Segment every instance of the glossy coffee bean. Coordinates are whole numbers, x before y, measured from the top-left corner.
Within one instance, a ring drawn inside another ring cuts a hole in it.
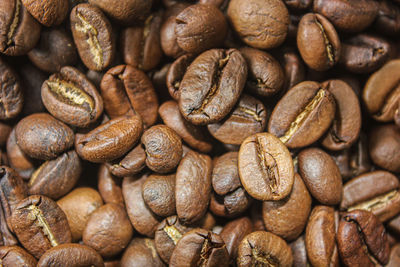
[[[20,82],[18,76],[10,66],[0,58],[0,92],[1,96],[0,109],[0,119],[3,120],[14,118],[22,111],[24,100],[24,98]]]
[[[122,179],[113,175],[112,174],[106,164],[102,164],[99,168],[98,175],[98,190],[101,196],[105,203],[114,203],[122,206],[126,205],[124,203],[122,192]]]
[[[221,237],[225,243],[229,254],[231,259],[236,259],[240,242],[241,242],[244,237],[252,232],[253,228],[252,222],[248,217],[243,217],[238,219],[228,222],[223,228],[220,234]]]
[[[38,21],[43,25],[48,27],[58,25],[62,23],[67,16],[69,8],[68,7],[68,0],[39,1],[29,0],[21,0],[23,4],[27,9],[30,14]]]
[[[303,62],[297,52],[292,48],[283,48],[283,52],[280,61],[281,66],[283,67],[284,73],[284,83],[282,93],[284,93],[289,89],[301,82],[305,80],[305,67]]]
[[[143,144],[139,144],[135,147],[118,162],[108,167],[110,172],[114,175],[120,177],[130,176],[138,173],[143,170],[146,166],[146,153],[142,145]]]
[[[144,266],[161,267],[165,266],[161,260],[155,249],[154,239],[136,237],[132,241],[122,256],[120,264],[121,267],[139,267]]]
[[[190,54],[185,54],[176,59],[171,65],[168,71],[166,78],[166,84],[168,88],[168,91],[172,98],[177,101],[179,100],[180,94],[179,88],[182,81],[182,79],[187,69],[190,65],[194,59],[192,55]]]
[[[37,266],[37,261],[35,258],[22,248],[18,246],[1,246],[0,249],[0,253],[1,263],[5,266],[16,267],[20,266],[29,267],[33,267]]]
[[[251,204],[252,198],[248,194],[242,187],[238,187],[235,191],[228,193],[224,195],[220,195],[213,193],[210,200],[209,210],[214,214],[218,216],[225,217],[235,217],[242,213],[246,211]]]
[[[304,267],[310,266],[310,264],[307,257],[307,253],[305,244],[304,235],[301,236],[291,243],[288,245],[291,247],[293,255],[293,266]]]

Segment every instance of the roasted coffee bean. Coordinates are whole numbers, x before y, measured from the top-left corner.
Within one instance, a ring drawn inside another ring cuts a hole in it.
[[[6,144],[8,138],[12,130],[12,127],[4,123],[0,122],[0,147],[4,147]]]
[[[220,236],[204,229],[197,228],[183,235],[177,244],[171,256],[169,266],[173,267],[182,266],[188,266],[192,267],[199,266],[204,266],[211,267],[216,266],[220,267],[229,266],[229,255],[224,242]]]
[[[244,237],[239,246],[238,252],[237,263],[238,267],[257,266],[278,266],[287,267],[292,266],[293,260],[292,252],[290,248],[284,240],[277,236],[271,233],[263,231],[256,231]]]
[[[391,250],[388,263],[386,266],[389,267],[395,267],[400,265],[400,244],[396,244],[395,246],[391,248]]]
[[[285,4],[287,5],[289,9],[296,11],[303,11],[307,9],[311,6],[313,1],[311,0],[284,0]]]
[[[245,190],[241,186],[233,192],[230,192],[225,195],[221,196],[214,193],[211,196],[210,204],[209,206],[209,210],[218,216],[225,217],[235,217],[240,214],[247,210],[251,203],[252,199]]]
[[[29,13],[25,7],[21,2],[21,0],[3,0],[0,4],[0,52],[12,56],[17,56],[25,54],[34,48],[40,37],[41,26]]]
[[[19,202],[11,216],[10,221],[13,227],[13,230],[21,244],[34,256],[38,259],[49,249],[58,245],[71,242],[71,231],[65,214],[53,200],[44,196],[37,195],[33,195]]]
[[[215,192],[220,195],[224,195],[235,190],[241,186],[238,167],[238,152],[228,152],[214,159],[213,163],[212,178],[212,185]]]
[[[155,246],[159,255],[164,262],[169,263],[170,258],[174,249],[176,245],[183,235],[193,228],[182,225],[176,215],[164,219],[158,226],[155,235],[154,242],[155,240]]]
[[[18,241],[11,231],[12,230],[8,227],[5,215],[5,211],[3,207],[1,207],[0,210],[0,246],[13,246],[18,245]]]
[[[114,203],[123,206],[125,205],[122,193],[122,179],[113,175],[112,174],[106,164],[102,164],[99,168],[98,177],[98,190],[101,196],[105,203]]]
[[[37,113],[26,117],[18,122],[15,129],[16,140],[19,147],[27,156],[38,159],[47,160],[53,159],[73,146],[74,138],[74,133],[68,126],[48,114],[42,113]]]
[[[314,0],[313,7],[314,12],[321,14],[325,17],[332,22],[333,25],[338,29],[342,31],[351,32],[359,32],[363,30],[369,26],[374,20],[378,12],[378,6],[376,1],[370,0],[356,0],[352,1],[342,0]]]
[[[98,208],[103,205],[103,200],[99,193],[95,190],[91,188],[87,187],[81,187],[73,190],[68,194],[56,202],[66,215],[71,231],[72,237],[72,241],[75,242],[79,241],[82,237],[83,232],[91,214]]]
[[[225,243],[226,247],[231,259],[236,259],[238,251],[239,245],[243,238],[252,232],[253,228],[252,223],[248,217],[244,217],[228,222],[223,228],[220,234],[221,237]]]
[[[64,66],[69,66],[77,64],[78,58],[76,48],[74,43],[72,39],[68,33],[60,28],[51,29],[42,31],[40,41],[37,46],[28,53],[28,57],[35,66],[42,70],[46,72],[52,73],[57,72]]]
[[[378,14],[376,18],[374,23],[374,27],[376,28],[379,33],[385,33],[383,34],[394,36],[400,32],[400,7],[387,0],[383,0],[378,2],[379,7],[378,8]]]
[[[294,240],[302,233],[307,223],[307,220],[311,210],[312,198],[299,174],[296,173],[294,177],[294,184],[291,193],[284,199],[277,201],[267,201],[263,202],[263,219],[267,230],[287,240]]]
[[[71,12],[70,17],[71,28],[75,44],[81,59],[87,68],[97,71],[103,70],[110,65],[114,58],[115,52],[115,39],[113,35],[112,26],[107,18],[100,9],[89,4],[80,4],[74,7]]]
[[[339,261],[338,252],[335,235],[337,227],[337,223],[334,210],[332,207],[322,206],[315,206],[311,214],[306,228],[305,239],[306,249],[308,258],[312,266],[339,266]]]
[[[299,172],[312,196],[321,203],[327,205],[336,205],[342,200],[342,178],[339,169],[331,157],[327,153],[320,149],[316,148],[309,148],[300,152],[298,156]]]
[[[343,262],[346,266],[375,266],[378,262],[384,266],[389,260],[390,249],[385,229],[381,222],[370,212],[361,210],[356,210],[344,214],[340,222],[337,234],[337,238],[340,255]]]
[[[287,34],[290,21],[288,11],[284,3],[280,0],[267,1],[265,0],[251,0],[247,1],[235,0],[230,0],[227,14],[234,29],[241,39],[243,41],[250,46],[261,49],[269,49],[279,46],[285,39]]]
[[[176,59],[171,65],[168,71],[166,78],[166,84],[168,88],[169,93],[172,98],[177,101],[179,100],[180,94],[179,88],[182,81],[182,79],[188,67],[189,67],[193,60],[193,56],[190,54],[185,54]]]
[[[268,131],[278,137],[284,144],[290,148],[297,148],[307,146],[318,140],[329,128],[334,118],[336,107],[334,98],[327,88],[313,81],[306,81],[298,84],[289,90],[276,105],[271,115],[268,126]]]
[[[9,65],[0,58],[0,120],[4,120],[14,118],[22,111],[24,99],[19,79],[16,74]],[[0,8],[1,11],[1,5]]]
[[[280,62],[284,70],[284,76],[285,78],[282,92],[284,93],[288,90],[293,87],[297,84],[305,80],[305,67],[303,62],[298,54],[294,49],[287,48],[283,50],[282,60]]]
[[[191,5],[185,9],[176,16],[176,20],[175,31],[177,43],[185,52],[197,54],[212,48],[220,47],[225,39],[228,25],[226,20],[222,12],[218,8],[213,5],[208,5],[199,4],[195,5]]]
[[[39,1],[29,0],[21,0],[23,4],[32,16],[43,25],[48,27],[58,25],[62,23],[67,16],[69,9],[68,4],[69,6],[68,0]]]
[[[127,154],[117,163],[114,164],[109,167],[110,172],[114,175],[120,177],[130,176],[138,173],[146,167],[146,153],[142,146],[142,144],[139,144],[134,148]]]
[[[116,159],[122,156],[132,148],[137,142],[142,132],[143,127],[141,119],[139,116],[124,116],[122,117],[118,117],[103,124],[86,134],[77,134],[75,141],[75,147],[76,151],[81,158],[93,162],[100,163]]]
[[[147,238],[134,238],[127,248],[122,256],[120,266],[123,267],[139,267],[144,266],[161,267],[165,266],[161,260],[155,248],[154,240]]]
[[[286,146],[277,138],[271,134],[267,133],[258,133],[247,138],[243,142],[240,148],[238,162],[239,173],[241,182],[245,190],[254,198],[265,201],[270,200],[279,200],[284,198],[291,192],[294,180],[294,170],[292,158]]]
[[[369,211],[376,215],[382,222],[388,220],[400,212],[400,195],[399,190],[400,184],[396,176],[386,171],[372,171],[374,172],[365,173],[348,181],[343,188],[343,198],[340,204],[340,209],[350,211],[360,209]]]
[[[142,26],[129,27],[124,29],[121,34],[121,41],[122,51],[125,63],[145,71],[149,71],[158,65],[162,57],[162,53],[160,39],[160,31],[162,20],[161,14],[151,14],[145,21],[144,25]]]
[[[128,114],[138,113],[142,118],[145,128],[149,127],[155,123],[157,119],[158,102],[156,93],[150,80],[145,73],[128,65],[119,65],[107,71],[102,80],[100,86],[106,112],[112,118]]]
[[[33,172],[28,183],[28,188],[29,195],[44,195],[53,199],[57,199],[63,196],[72,190],[72,189],[77,183],[82,171],[82,166],[81,161],[76,152],[72,150],[61,155],[53,160],[47,161],[41,165],[38,169]]]
[[[142,136],[141,141],[145,149],[146,155],[146,165],[152,170],[159,173],[167,173],[172,171],[179,163],[182,157],[182,142],[180,137],[176,133],[176,132],[167,126],[163,125],[155,125],[149,129],[144,132]]]
[[[400,64],[400,60],[391,60],[376,72],[370,76],[364,88],[362,97],[369,113],[371,114],[373,118],[379,121],[387,122],[392,121],[397,110],[399,110],[400,93],[399,78],[398,72]]]
[[[308,261],[306,247],[304,238],[304,234],[297,239],[288,245],[291,247],[293,254],[293,266],[300,267],[306,267],[311,265]]]
[[[33,267],[37,266],[37,260],[31,255],[22,248],[18,246],[1,246],[0,249],[0,257],[2,266],[16,267],[20,266],[29,267]]]
[[[62,244],[48,250],[40,259],[37,266],[40,267],[50,267],[65,266],[76,267],[85,266],[104,267],[103,259],[95,250],[87,246],[79,244]]]
[[[199,126],[194,125],[184,119],[179,110],[178,104],[174,101],[166,101],[160,106],[159,111],[160,116],[166,125],[175,131],[188,145],[197,150],[201,152],[206,153],[210,152],[212,148],[211,138],[206,134],[206,130]]]

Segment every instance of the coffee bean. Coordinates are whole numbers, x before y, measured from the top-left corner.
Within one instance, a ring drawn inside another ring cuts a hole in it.
[[[68,0],[43,1],[25,0],[21,0],[23,4],[32,16],[43,25],[48,27],[58,25],[62,23],[67,16],[69,11],[68,4]]]
[[[399,265],[400,263],[400,245],[398,244],[395,245],[395,246],[391,248],[391,250],[388,263],[386,266],[389,267],[395,267]]]
[[[98,190],[101,196],[105,203],[114,203],[123,206],[125,205],[122,193],[122,179],[113,175],[112,174],[106,164],[102,164],[99,168],[98,177]]]
[[[311,265],[308,261],[306,248],[305,244],[304,235],[303,235],[301,236],[291,243],[288,245],[291,247],[293,254],[293,266],[300,267],[306,267]]]
[[[282,58],[280,62],[284,70],[284,77],[285,77],[282,93],[284,93],[288,90],[293,87],[297,84],[305,80],[305,66],[297,52],[293,49],[287,48],[283,50]]]
[[[240,242],[241,242],[244,237],[252,232],[253,225],[248,217],[243,217],[238,219],[228,222],[223,228],[220,234],[221,237],[225,243],[226,247],[231,259],[236,259]]]
[[[385,0],[378,2],[378,13],[374,23],[374,27],[376,28],[378,32],[393,36],[400,32],[400,7],[396,5],[390,1]]]
[[[285,4],[287,5],[289,9],[291,9],[295,11],[303,11],[309,8],[311,5],[313,1],[311,0],[284,0]]]
[[[133,239],[129,246],[125,251],[122,257],[120,265],[122,267],[137,267],[144,266],[161,267],[165,266],[161,260],[155,248],[154,240],[147,238],[137,238],[139,237]]]
[[[11,231],[12,230],[8,227],[5,215],[5,211],[3,207],[1,207],[0,210],[0,246],[13,246],[18,245],[18,241]]]
[[[0,146],[3,147],[5,146],[8,138],[12,130],[12,127],[7,124],[0,122]]]
[[[193,60],[193,56],[190,54],[185,54],[176,59],[171,65],[168,71],[166,78],[166,84],[168,88],[169,93],[174,100],[178,101],[180,96],[180,93],[179,88],[182,81],[182,79],[188,67],[189,67]]]
[[[0,119],[2,120],[14,118],[21,112],[23,107],[24,97],[22,93],[22,90],[19,79],[16,74],[11,68],[8,64],[6,64],[0,57],[0,96],[1,94],[0,103]]]
[[[252,199],[242,187],[239,188],[232,192],[227,193],[227,194],[222,196],[215,193],[211,195],[209,210],[218,216],[225,217],[235,217],[240,214],[247,210],[247,208],[251,205]]]
[[[22,248],[18,246],[1,246],[0,249],[0,253],[1,263],[5,266],[15,267],[20,266],[29,267],[33,267],[37,266],[37,260],[31,255]]]
[[[144,167],[146,167],[146,155],[145,151],[142,146],[142,144],[139,144],[134,148],[119,161],[119,163],[116,163],[110,166],[109,167],[109,171],[114,175],[120,177],[130,176],[138,173],[143,170]]]
[[[253,197],[259,200],[279,200],[285,198],[291,192],[294,180],[294,175],[293,162],[290,153],[283,143],[277,138],[271,134],[267,133],[260,133],[251,136],[244,140],[240,148],[238,164],[241,183],[246,191]]]

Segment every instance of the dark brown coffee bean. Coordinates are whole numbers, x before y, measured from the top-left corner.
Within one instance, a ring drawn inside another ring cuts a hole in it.
[[[48,75],[41,71],[30,63],[20,66],[19,71],[20,77],[23,90],[24,99],[29,99],[29,101],[25,101],[22,111],[23,116],[27,116],[34,113],[38,113],[45,112],[46,110],[42,102],[41,95],[41,88],[43,83],[48,77]]]
[[[142,144],[139,144],[134,148],[119,161],[119,163],[116,163],[110,166],[109,167],[110,172],[114,175],[120,177],[130,176],[138,173],[146,167],[146,155],[145,151],[142,146]]]
[[[183,235],[193,229],[190,227],[188,227],[181,224],[177,216],[174,215],[163,220],[159,225],[155,233],[155,245],[158,253],[161,258],[164,262],[169,263],[171,256],[176,245]]]
[[[284,0],[285,4],[292,10],[297,11],[302,11],[308,9],[311,5],[313,1],[311,0]]]
[[[125,63],[145,71],[149,71],[158,65],[162,57],[162,53],[160,39],[160,31],[162,20],[161,14],[151,14],[145,21],[144,25],[142,26],[129,27],[124,29],[121,34],[121,41],[122,51]]]
[[[337,226],[336,223],[334,208],[326,206],[315,206],[311,214],[306,228],[305,239],[306,249],[308,258],[312,266],[339,266],[339,259],[335,236]]]
[[[12,230],[8,227],[5,215],[5,211],[3,207],[0,207],[0,246],[13,246],[18,245],[18,241],[17,239],[11,231]]]
[[[253,228],[252,222],[246,216],[242,218],[238,219],[228,222],[223,228],[220,234],[221,238],[222,238],[226,245],[227,250],[230,256],[233,260],[237,258],[238,249],[240,243],[244,237],[252,232]]]
[[[277,236],[271,233],[263,231],[256,231],[244,237],[240,244],[238,252],[237,263],[238,267],[263,266],[278,266],[287,267],[292,266],[293,260],[292,252],[290,248],[284,240]]]
[[[173,252],[169,263],[171,267],[184,266],[188,266],[193,267],[198,266],[213,267],[222,267],[229,266],[229,255],[224,242],[220,236],[204,229],[197,228],[183,235],[177,244]]]
[[[390,250],[385,229],[381,222],[370,212],[361,210],[356,210],[344,214],[340,222],[337,234],[337,238],[339,250],[343,263],[347,266],[376,266],[376,263],[384,264],[388,263],[389,259]]]
[[[85,266],[104,267],[103,259],[95,250],[87,246],[79,244],[62,244],[48,250],[40,259],[37,266],[40,267],[50,267],[65,266],[76,267]]]
[[[149,127],[155,123],[157,119],[158,102],[156,93],[150,80],[145,73],[128,65],[119,65],[107,71],[101,82],[101,92],[104,102],[105,109],[110,118],[113,118],[127,114],[132,114],[137,113],[142,117],[145,128]]]
[[[333,25],[326,18],[319,14],[309,13],[304,15],[299,23],[299,27],[297,35],[297,45],[301,56],[307,65],[311,68],[318,71],[326,71],[338,62],[339,60],[341,48],[339,37]]]
[[[287,48],[283,50],[282,60],[280,62],[284,70],[284,76],[285,78],[282,92],[284,93],[288,90],[293,87],[297,84],[305,80],[305,67],[303,62],[298,54],[295,50],[290,48]]]
[[[207,127],[212,136],[225,144],[232,144],[239,145],[248,137],[257,133],[263,132],[266,126],[267,120],[267,111],[264,105],[261,101],[243,93],[242,95],[232,112],[221,121],[213,124],[208,124]]]
[[[37,266],[37,260],[31,255],[22,248],[17,246],[1,246],[0,249],[0,255],[1,263],[3,266],[12,267],[17,267],[21,266],[26,267],[33,267]]]
[[[5,0],[0,2],[0,48],[0,52],[12,56],[16,56],[23,55],[30,51],[35,46],[39,39],[41,27],[39,23],[30,15],[25,7],[21,2],[21,0]]]
[[[378,14],[375,20],[374,25],[378,32],[393,36],[397,35],[400,31],[400,7],[396,5],[390,1],[385,0],[377,2],[379,6],[378,9]]]
[[[306,247],[304,237],[304,235],[301,235],[301,236],[291,243],[288,245],[291,247],[293,254],[293,266],[300,267],[306,267],[311,265],[308,261]]]
[[[207,210],[211,194],[211,182],[212,162],[209,156],[190,151],[182,159],[178,167],[176,174],[175,193],[176,209],[179,219],[185,224],[191,224],[198,221],[203,217]]]
[[[396,244],[395,246],[391,248],[391,250],[388,263],[386,266],[389,267],[395,267],[400,265],[400,244]]]
[[[22,111],[24,101],[24,97],[22,93],[22,90],[19,79],[16,74],[11,68],[8,64],[7,64],[0,58],[0,120],[4,120],[14,118]],[[1,11],[1,5],[0,8]]]
[[[134,238],[122,256],[120,266],[123,267],[139,267],[144,266],[161,267],[165,266],[161,260],[155,249],[154,240],[147,238]]]
[[[242,55],[235,49],[226,50],[218,49],[212,49],[203,53],[195,59],[189,67],[183,78],[179,89],[180,93],[179,105],[182,115],[188,120],[194,124],[199,125],[203,125],[216,122],[221,120],[229,113],[236,103],[244,87],[247,75],[247,65]]]
[[[318,140],[326,131],[330,126],[335,114],[335,101],[333,96],[328,89],[315,82],[310,81],[306,81],[298,84],[289,90],[276,105],[271,115],[268,126],[268,131],[278,137],[284,144],[290,148],[295,148],[307,146]]]
[[[342,0],[314,0],[313,8],[314,12],[321,14],[329,20],[330,20],[335,27],[342,31],[351,32],[360,32],[369,26],[374,20],[378,12],[378,6],[376,1],[370,0],[356,0],[352,1]]]
[[[312,200],[310,195],[304,183],[299,174],[295,173],[293,188],[289,196],[284,199],[277,201],[267,201],[263,202],[263,219],[267,230],[287,240],[294,240],[302,233],[306,225],[308,217],[310,213]]]
[[[81,161],[76,152],[72,150],[61,155],[53,160],[47,161],[40,166],[32,175],[28,183],[29,190],[28,188],[29,195],[44,195],[53,199],[57,199],[68,193],[77,183],[82,171]]]
[[[97,71],[103,70],[110,65],[113,60],[115,52],[115,39],[113,35],[112,26],[106,16],[102,13],[100,9],[94,6],[83,3],[85,4],[80,4],[74,7],[71,12],[70,17],[71,28],[75,44],[81,59],[87,68]]]
[[[32,16],[43,25],[48,27],[58,25],[62,23],[67,16],[69,9],[69,5],[68,0],[60,0],[44,1],[26,0],[22,0],[23,4]]]
[[[253,47],[261,49],[269,49],[279,46],[285,40],[288,30],[288,26],[290,21],[288,11],[284,3],[280,0],[267,1],[265,0],[252,0],[248,1],[234,0],[230,0],[227,14],[234,29],[238,34],[242,41]]]
[[[166,78],[166,84],[168,88],[169,93],[174,100],[178,101],[180,96],[180,93],[179,88],[182,81],[182,79],[185,73],[192,62],[194,57],[190,54],[185,54],[176,59],[171,65],[168,71]]]
[[[235,217],[240,214],[247,210],[247,208],[251,205],[252,199],[242,187],[239,188],[232,192],[230,192],[225,195],[221,196],[214,193],[211,196],[210,204],[208,209],[213,213],[218,216],[225,217]]]
[[[7,140],[12,130],[12,128],[11,126],[6,124],[2,122],[0,122],[0,145],[1,147],[5,147]]]
[[[253,197],[259,200],[279,200],[284,198],[291,192],[294,180],[294,171],[292,158],[286,146],[277,138],[271,134],[267,133],[260,133],[251,136],[244,140],[240,148],[238,164],[241,183],[246,191]]]
[[[145,131],[142,136],[141,141],[145,149],[146,155],[146,165],[152,170],[159,173],[167,173],[172,171],[179,163],[182,157],[182,143],[181,138],[177,135],[175,131],[165,125],[156,125]]]
[[[71,231],[65,214],[53,200],[44,196],[37,195],[33,195],[19,202],[12,214],[10,221],[13,226],[13,230],[21,244],[34,256],[38,259],[49,249],[58,245],[71,242]]]
[[[99,168],[98,177],[98,190],[101,196],[105,203],[114,203],[123,206],[125,205],[122,193],[122,179],[113,175],[112,174],[106,164],[102,164]]]
[[[385,171],[375,171],[373,172],[366,173],[352,179],[345,184],[343,188],[343,198],[340,204],[340,209],[350,211],[360,209],[369,211],[376,215],[382,222],[391,218],[400,212],[400,195],[399,190],[400,184],[395,175]]]
[[[400,68],[400,60],[391,60],[375,73],[370,76],[364,88],[362,97],[369,113],[373,116],[373,118],[379,121],[387,122],[392,121],[396,112],[399,108],[398,102],[400,101],[400,94],[399,77],[398,73]]]
[[[400,172],[400,130],[394,125],[389,124],[385,125],[374,127],[371,132],[369,138],[369,151],[372,161],[377,165],[385,169],[396,173]]]
[[[156,214],[162,217],[167,217],[172,215],[176,213],[175,204],[175,174],[165,175],[159,175],[153,174],[148,177],[142,186],[142,193],[143,199],[147,206]]]
[[[42,113],[36,113],[38,114],[33,114],[19,121],[15,129],[16,140],[19,147],[27,156],[34,158],[45,160],[49,160],[55,158],[62,153],[66,151],[73,146],[74,138],[74,133],[68,126],[48,114]]]
[[[238,167],[238,152],[228,152],[219,157],[215,158],[213,162],[212,181],[212,185],[215,192],[220,195],[224,195],[235,190],[241,186]]]
[[[86,134],[77,134],[75,141],[75,147],[76,151],[81,158],[93,162],[100,163],[114,160],[122,156],[132,148],[137,142],[142,132],[143,127],[141,119],[139,116],[124,116],[122,117],[118,117],[103,124]]]
[[[321,203],[327,205],[336,205],[342,200],[342,178],[339,169],[331,157],[327,153],[320,149],[316,148],[309,148],[300,152],[298,156],[299,168],[299,172],[312,196]]]
[[[74,65],[77,63],[78,59],[76,48],[74,43],[70,35],[66,31],[61,28],[56,28],[42,31],[40,41],[37,46],[28,53],[28,57],[35,66],[42,70],[46,72],[52,73],[60,71],[63,66]]]

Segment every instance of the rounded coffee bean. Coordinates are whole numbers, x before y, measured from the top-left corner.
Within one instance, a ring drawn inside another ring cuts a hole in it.
[[[287,267],[292,266],[293,260],[292,252],[290,248],[286,242],[281,238],[271,233],[263,231],[256,231],[244,237],[239,246],[238,252],[237,263],[238,267],[263,266],[278,266]]]
[[[305,243],[304,236],[305,235],[301,235],[301,236],[291,243],[288,245],[291,247],[293,254],[293,266],[300,267],[306,267],[311,265],[308,261]]]
[[[7,140],[12,130],[12,127],[9,125],[2,122],[0,122],[0,145],[1,147],[5,147]]]
[[[45,1],[25,0],[21,0],[23,4],[32,16],[38,21],[42,24],[47,27],[54,26],[61,24],[67,16],[69,9],[69,5],[68,0],[57,0]]]
[[[144,149],[141,144],[139,144],[134,148],[127,154],[118,162],[110,166],[109,167],[110,172],[114,175],[120,177],[130,176],[138,173],[146,167],[146,154]]]
[[[0,246],[0,253],[1,263],[3,266],[12,267],[17,267],[21,266],[26,267],[33,267],[37,266],[37,260],[31,255],[22,248],[17,246]]]
[[[212,49],[203,53],[194,60],[187,70],[183,78],[179,89],[180,93],[179,104],[180,110],[185,119],[196,125],[203,125],[217,122],[224,118],[231,110],[234,106],[239,98],[245,84],[247,75],[247,65],[243,57],[240,52],[234,49],[227,50],[217,49]]]
[[[193,56],[190,54],[185,54],[176,59],[171,65],[168,71],[166,78],[166,84],[168,88],[169,93],[174,100],[178,101],[180,96],[180,93],[179,88],[182,81],[182,79],[188,67],[189,67],[193,60]]]
[[[305,80],[305,67],[303,62],[297,52],[293,49],[288,48],[290,49],[284,49],[283,52],[282,58],[280,62],[284,70],[284,76],[285,78],[282,92],[285,92],[297,84]]]
[[[161,267],[165,266],[161,260],[155,249],[154,239],[136,237],[132,241],[128,247],[124,252],[121,259],[120,266],[123,267],[140,267],[144,266]]]
[[[15,129],[16,139],[18,145],[27,156],[38,159],[47,160],[53,159],[73,146],[74,138],[74,133],[68,126],[48,114],[42,113],[37,113],[26,117],[18,122]]]
[[[328,19],[318,14],[309,13],[304,15],[299,23],[299,26],[297,36],[297,45],[301,56],[307,65],[311,68],[318,71],[326,71],[339,61],[341,46],[338,35],[335,29]]]
[[[393,1],[384,0],[378,2],[379,6],[378,10],[378,14],[374,23],[374,27],[376,28],[379,33],[383,33],[387,35],[396,36],[400,31],[400,7],[391,2]]]
[[[233,260],[237,258],[237,256],[239,245],[243,238],[252,232],[253,228],[252,223],[248,217],[243,217],[238,219],[228,222],[223,228],[220,234],[221,237],[225,243],[227,249],[230,256]]]
[[[15,72],[0,58],[0,93],[1,97],[0,106],[0,120],[10,119],[15,117],[21,112],[23,107],[24,99],[20,82]],[[1,9],[1,3],[0,5],[0,11]],[[0,22],[1,25],[1,19]]]
[[[89,4],[83,3],[85,4],[80,4],[74,7],[71,12],[70,17],[71,28],[75,44],[81,59],[87,68],[97,71],[103,70],[110,65],[114,57],[115,51],[115,39],[113,35],[112,25],[107,18],[101,11],[100,9]]]
[[[234,217],[242,213],[247,210],[247,208],[251,205],[252,199],[241,186],[234,191],[221,196],[214,193],[211,196],[210,204],[208,209],[213,213],[218,216],[225,217]]]
[[[289,9],[296,11],[302,11],[307,9],[311,6],[313,1],[311,0],[284,0],[285,4],[287,5]]]
[[[336,205],[342,200],[342,178],[339,169],[333,159],[327,153],[320,149],[316,148],[309,148],[300,152],[298,156],[299,172],[312,196],[321,203],[327,205]]]
[[[215,192],[219,195],[224,195],[228,193],[233,191],[242,186],[240,180],[238,166],[238,152],[228,152],[214,159],[213,163],[212,178],[212,185]]]
[[[286,146],[277,138],[271,134],[267,133],[259,133],[246,138],[240,147],[238,164],[240,179],[245,190],[254,198],[265,201],[270,200],[279,200],[284,198],[291,192],[294,180],[294,170],[292,158]]]
[[[110,171],[106,164],[102,164],[99,168],[98,177],[98,189],[101,196],[105,203],[114,203],[122,206],[126,205],[124,203],[122,192],[122,179],[119,177],[115,177]]]
[[[287,34],[290,21],[288,11],[283,1],[279,0],[267,1],[269,0],[251,0],[247,1],[235,0],[230,0],[227,14],[234,29],[238,34],[242,41],[253,47],[261,49],[268,49],[276,47],[283,43]]]
[[[395,267],[400,265],[400,244],[396,244],[395,246],[391,248],[391,250],[389,260],[387,265],[385,266],[390,267]]]

